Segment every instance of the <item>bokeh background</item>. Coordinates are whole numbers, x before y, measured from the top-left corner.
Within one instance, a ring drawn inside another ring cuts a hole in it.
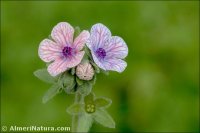
[[[66,113],[66,108],[73,103],[74,96],[63,93],[58,95],[46,104],[42,104],[41,100],[44,93],[51,86],[35,78],[32,72],[37,69],[45,67],[45,63],[39,59],[37,52],[40,41],[48,36],[53,28],[58,22],[65,21],[69,22],[72,26],[78,26],[82,29],[90,29],[93,24],[100,22],[109,27],[113,35],[121,36],[126,42],[129,48],[129,54],[126,59],[128,66],[126,70],[121,74],[112,71],[108,76],[100,73],[97,78],[97,82],[93,89],[97,96],[105,96],[113,100],[113,104],[108,110],[116,122],[116,129],[109,129],[95,123],[92,127],[91,131],[132,132],[159,132],[163,131],[168,132],[195,132],[199,131],[199,1],[173,1],[169,2],[165,1],[128,1],[124,2],[116,1],[103,2],[81,1],[63,1],[58,2],[44,1],[17,2],[1,1],[1,124],[8,126],[14,125],[21,126],[28,126],[32,125],[41,126],[71,126],[71,119],[70,115]]]

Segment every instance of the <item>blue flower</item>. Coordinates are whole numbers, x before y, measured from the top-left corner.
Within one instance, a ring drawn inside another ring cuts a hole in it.
[[[90,32],[90,38],[89,38],[87,43],[86,44],[91,51],[92,56],[94,61],[101,69],[106,70],[110,70],[119,72],[123,72],[125,69],[127,65],[127,63],[123,60],[128,54],[128,48],[126,44],[122,38],[118,36],[111,36],[111,32],[110,31],[107,27],[102,24],[98,23],[98,24],[93,25]]]

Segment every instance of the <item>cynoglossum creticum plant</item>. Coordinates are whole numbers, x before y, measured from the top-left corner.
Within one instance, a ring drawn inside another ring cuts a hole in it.
[[[97,73],[103,72],[107,74],[109,70],[113,71],[122,72],[126,69],[127,64],[123,59],[127,56],[128,52],[128,48],[126,44],[123,39],[117,36],[111,36],[111,32],[107,27],[102,24],[97,24],[93,25],[90,32],[83,30],[81,33],[79,28],[73,28],[69,23],[65,22],[61,22],[54,27],[52,31],[49,39],[45,39],[40,43],[38,52],[39,56],[43,61],[47,63],[47,68],[36,70],[33,75],[44,81],[53,85],[50,88],[45,94],[42,101],[45,103],[55,96],[57,94],[63,91],[68,94],[75,94],[75,100],[73,104],[67,108],[67,112],[72,116],[72,132],[88,132],[94,121],[106,127],[115,128],[115,122],[105,109],[109,107],[112,102],[110,99],[103,97],[96,97],[92,91],[92,89],[96,81]]]

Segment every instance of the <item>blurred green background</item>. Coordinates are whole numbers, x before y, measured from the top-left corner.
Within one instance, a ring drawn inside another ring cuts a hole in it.
[[[116,122],[116,129],[109,129],[95,123],[90,131],[144,132],[148,131],[153,132],[169,131],[180,132],[199,131],[199,1],[184,2],[150,1],[138,1],[116,2],[112,1],[106,2],[77,1],[53,2],[47,1],[17,2],[1,1],[1,124],[8,126],[14,125],[21,126],[28,126],[33,125],[42,126],[71,126],[71,119],[70,115],[66,113],[66,108],[73,103],[74,96],[63,93],[58,95],[46,104],[42,104],[41,100],[44,93],[51,86],[35,78],[32,72],[37,69],[45,67],[45,63],[39,59],[37,50],[40,42],[49,35],[52,29],[58,22],[65,21],[74,26],[79,26],[83,29],[90,29],[93,24],[100,22],[109,27],[113,35],[121,36],[126,42],[129,48],[129,54],[126,59],[128,66],[126,70],[121,74],[112,71],[109,76],[101,74],[97,76],[97,82],[93,89],[97,96],[105,96],[113,100],[113,104],[108,110]]]

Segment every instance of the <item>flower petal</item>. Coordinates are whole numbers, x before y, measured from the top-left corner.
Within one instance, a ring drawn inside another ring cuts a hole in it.
[[[74,55],[69,59],[68,58],[68,62],[67,67],[70,68],[77,66],[81,61],[85,53],[84,51],[81,51],[79,52]]]
[[[60,46],[54,42],[48,39],[45,39],[40,43],[38,51],[39,56],[43,61],[48,62],[53,61],[61,55],[61,46]]]
[[[87,31],[86,30],[82,31],[74,41],[74,46],[76,50],[80,51],[84,46],[84,45],[88,39],[90,35],[91,34]]]
[[[67,63],[66,58],[59,58],[57,59],[47,67],[49,68],[47,69],[50,74],[50,75],[55,76],[56,76],[61,73],[67,70],[68,69],[67,64],[68,66],[68,61]]]
[[[127,65],[127,64],[124,60],[118,59],[107,59],[109,60],[104,60],[103,64],[106,69],[106,70],[110,70],[119,72],[120,73],[124,71]]]
[[[85,52],[84,51],[80,51],[82,52],[79,52],[73,56],[69,58],[61,57],[57,59],[52,63],[48,66],[48,72],[53,76],[55,76],[65,71],[69,68],[71,68],[77,66],[81,61],[83,57]]]
[[[117,36],[113,36],[110,40],[110,41],[107,46],[104,47],[106,51],[106,58],[118,58],[122,59],[126,57],[128,54],[128,48],[126,44],[122,38]]]
[[[74,29],[69,23],[65,22],[61,22],[57,24],[53,29],[51,33],[52,38],[58,43],[63,46],[70,45],[72,45],[73,41]]]
[[[98,66],[99,67],[104,70],[106,70],[106,69],[100,60],[95,54],[92,50],[91,53],[94,61]]]
[[[91,29],[91,35],[89,40],[87,44],[87,45],[89,48],[93,48],[97,49],[102,47],[106,44],[107,44],[111,36],[111,32],[110,31],[107,27],[100,23],[93,25]]]

